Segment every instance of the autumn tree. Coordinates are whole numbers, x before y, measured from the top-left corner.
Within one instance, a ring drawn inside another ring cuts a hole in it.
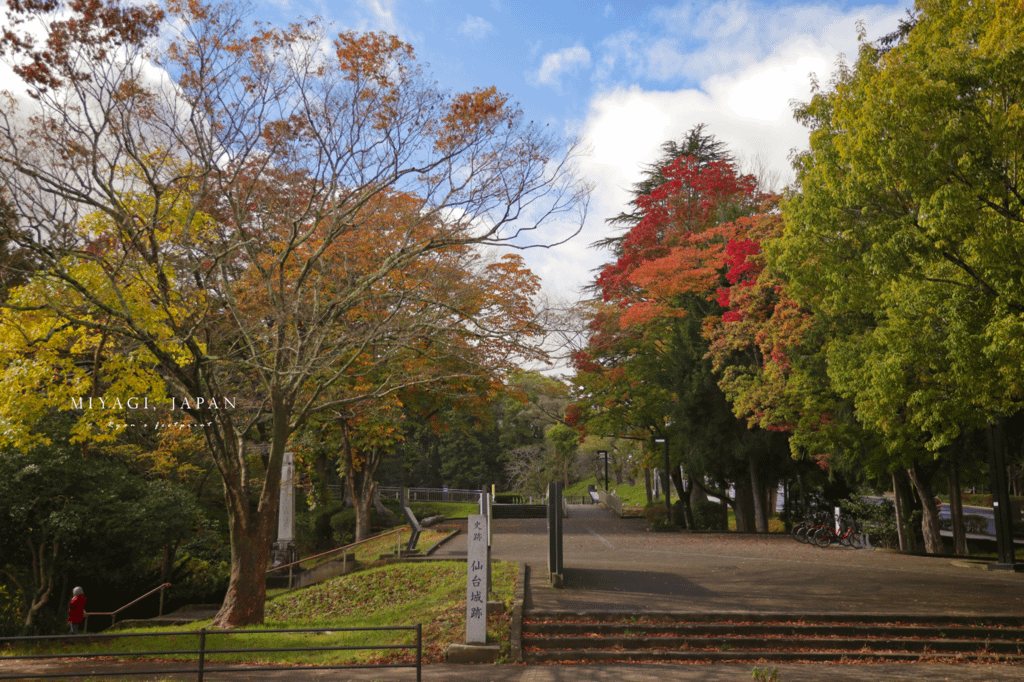
[[[709,344],[702,334],[703,319],[722,314],[715,295],[725,273],[725,249],[736,230],[735,221],[758,210],[761,199],[753,177],[739,174],[731,163],[714,158],[723,151],[697,129],[689,143],[700,149],[713,150],[711,157],[685,156],[672,160],[659,170],[662,182],[634,200],[641,217],[617,246],[618,260],[606,266],[596,280],[604,301],[596,304],[588,346],[575,356],[579,419],[588,432],[603,435],[668,435],[675,461],[683,461],[698,485],[705,485],[705,477],[726,486],[729,481],[737,483],[737,508],[741,528],[765,527],[766,515],[757,459],[777,456],[777,439],[749,431],[733,416],[706,357]],[[682,493],[682,480],[675,481]],[[723,450],[733,457],[721,457]]]
[[[52,2],[10,5],[14,17],[41,21],[44,35],[4,33],[6,54],[18,64],[29,98],[9,100],[0,114],[0,150],[4,187],[29,238],[17,240],[40,264],[10,315],[39,315],[31,337],[7,324],[25,347],[50,347],[50,355],[26,354],[11,360],[37,367],[35,376],[52,375],[51,363],[72,352],[90,353],[112,372],[97,393],[111,399],[139,389],[177,401],[203,433],[223,481],[232,542],[232,578],[216,623],[224,628],[263,620],[265,573],[276,520],[281,464],[290,436],[313,415],[394,394],[408,383],[401,372],[359,372],[377,348],[401,354],[430,343],[426,325],[409,334],[395,325],[415,306],[411,288],[387,289],[419,263],[464,249],[545,242],[541,231],[552,219],[582,220],[587,189],[572,169],[575,149],[527,120],[506,96],[489,87],[452,95],[440,90],[417,63],[410,46],[386,34],[345,32],[330,40],[316,21],[299,21],[284,28],[249,23],[249,6],[170,1],[165,22],[155,8],[121,8],[116,2],[60,5],[73,19],[57,21]],[[77,375],[75,381],[42,389],[38,401],[65,408],[73,396],[88,395],[94,384]],[[14,400],[4,408],[22,438],[32,438],[31,418],[39,413]],[[490,330],[486,306],[460,319],[463,330]],[[353,252],[341,279],[335,269],[347,243],[380,247],[372,252]],[[75,433],[85,440],[107,428],[85,413]],[[404,206],[395,219],[375,217],[372,209],[393,199]],[[251,456],[254,440],[269,444],[266,460]],[[158,42],[148,40],[160,25],[169,32]],[[423,300],[432,312],[442,303]],[[237,409],[220,409],[233,398]]]

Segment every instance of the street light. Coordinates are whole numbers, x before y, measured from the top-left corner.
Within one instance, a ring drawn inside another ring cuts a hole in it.
[[[666,438],[662,438],[654,437],[654,443],[662,443],[664,450],[664,469],[663,480],[665,493],[666,517],[668,524],[672,525],[672,514],[670,498],[669,455],[668,443]]]
[[[605,490],[607,493],[609,488],[608,469],[608,452],[603,450],[597,452],[598,457],[604,457],[605,485]]]

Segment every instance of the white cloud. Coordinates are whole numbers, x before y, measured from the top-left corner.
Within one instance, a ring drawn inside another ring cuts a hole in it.
[[[395,0],[362,0],[361,4],[369,11],[373,18],[373,24],[380,30],[397,35],[400,33],[395,15]]]
[[[865,19],[869,35],[881,35],[893,29],[904,10],[882,6],[846,11],[822,5],[775,9],[731,1],[698,11],[686,4],[654,15],[669,29],[650,36],[627,30],[608,37],[600,44],[594,76],[604,86],[592,98],[580,135],[593,152],[581,164],[582,173],[595,185],[587,221],[580,237],[548,254],[536,266],[551,291],[572,291],[592,281],[592,271],[608,260],[610,254],[587,248],[614,231],[604,221],[627,208],[631,186],[641,178],[641,168],[657,159],[662,142],[679,138],[697,123],[708,123],[707,131],[722,140],[740,161],[758,158],[787,185],[794,177],[788,158],[792,149],[806,149],[809,132],[792,119],[790,101],[806,101],[811,96],[809,75],[814,72],[822,83],[830,76],[838,53],[854,60],[857,48],[855,20]],[[670,91],[647,89],[636,83],[641,77],[651,80],[685,79],[695,85]],[[703,34],[697,46],[678,37],[683,32]]]
[[[825,4],[774,7],[741,0],[728,0],[697,9],[690,3],[653,10],[650,17],[663,29],[641,39],[647,47],[644,51],[646,77],[666,81],[677,79],[699,81],[714,75],[744,69],[771,57],[787,43],[811,40],[818,46],[829,49],[833,56],[839,52],[854,54],[856,43],[855,21],[865,21],[869,35],[880,35],[891,30],[904,9],[881,5],[844,10]]]
[[[560,87],[560,78],[563,73],[590,65],[590,52],[582,46],[569,47],[544,56],[541,66],[535,78],[537,83],[556,87]]]
[[[458,32],[475,40],[482,39],[495,30],[492,23],[481,17],[475,17],[467,14],[466,18],[459,27]]]

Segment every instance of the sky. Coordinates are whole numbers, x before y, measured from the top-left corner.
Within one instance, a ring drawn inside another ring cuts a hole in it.
[[[441,86],[456,92],[493,84],[520,104],[526,117],[582,141],[586,150],[579,169],[595,186],[582,233],[560,247],[526,252],[527,263],[542,278],[547,294],[566,301],[575,300],[610,254],[589,246],[612,232],[604,220],[624,210],[642,167],[658,158],[660,145],[703,122],[749,170],[757,163],[775,173],[778,190],[793,180],[789,152],[807,148],[808,132],[793,120],[791,102],[810,99],[812,76],[826,86],[840,56],[851,62],[857,57],[857,23],[862,21],[869,41],[894,30],[911,3],[862,4],[855,2],[627,2],[479,0],[471,3],[442,0],[364,0],[327,4],[294,0],[267,0],[261,15],[269,21],[288,21],[298,15],[319,15],[345,29],[388,31],[409,42]],[[563,236],[569,225],[551,225],[551,236]]]
[[[580,138],[585,152],[578,169],[594,188],[582,233],[558,247],[526,251],[527,264],[541,277],[548,297],[573,302],[610,255],[589,246],[614,231],[604,221],[624,210],[643,166],[656,160],[662,142],[680,138],[698,122],[725,143],[746,171],[759,164],[775,175],[779,190],[792,180],[789,153],[806,148],[808,132],[793,120],[791,103],[810,99],[812,77],[826,85],[841,55],[851,62],[857,53],[857,22],[862,22],[869,40],[893,31],[910,5],[908,0],[885,4],[859,4],[855,2],[757,2],[741,0],[683,3],[483,0],[458,2],[449,0],[264,0],[254,5],[256,17],[278,25],[318,15],[336,30],[368,30],[392,32],[410,45],[441,87],[454,93],[494,85],[519,104],[526,118],[544,124],[567,138]],[[548,234],[552,243],[572,233],[574,225],[553,223]],[[8,86],[9,70],[0,67],[0,90]]]

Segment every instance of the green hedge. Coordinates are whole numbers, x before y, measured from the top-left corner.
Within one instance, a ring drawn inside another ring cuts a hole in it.
[[[728,531],[728,513],[726,507],[719,503],[706,500],[696,502],[692,506],[692,511],[694,519],[695,530],[716,531]]]

